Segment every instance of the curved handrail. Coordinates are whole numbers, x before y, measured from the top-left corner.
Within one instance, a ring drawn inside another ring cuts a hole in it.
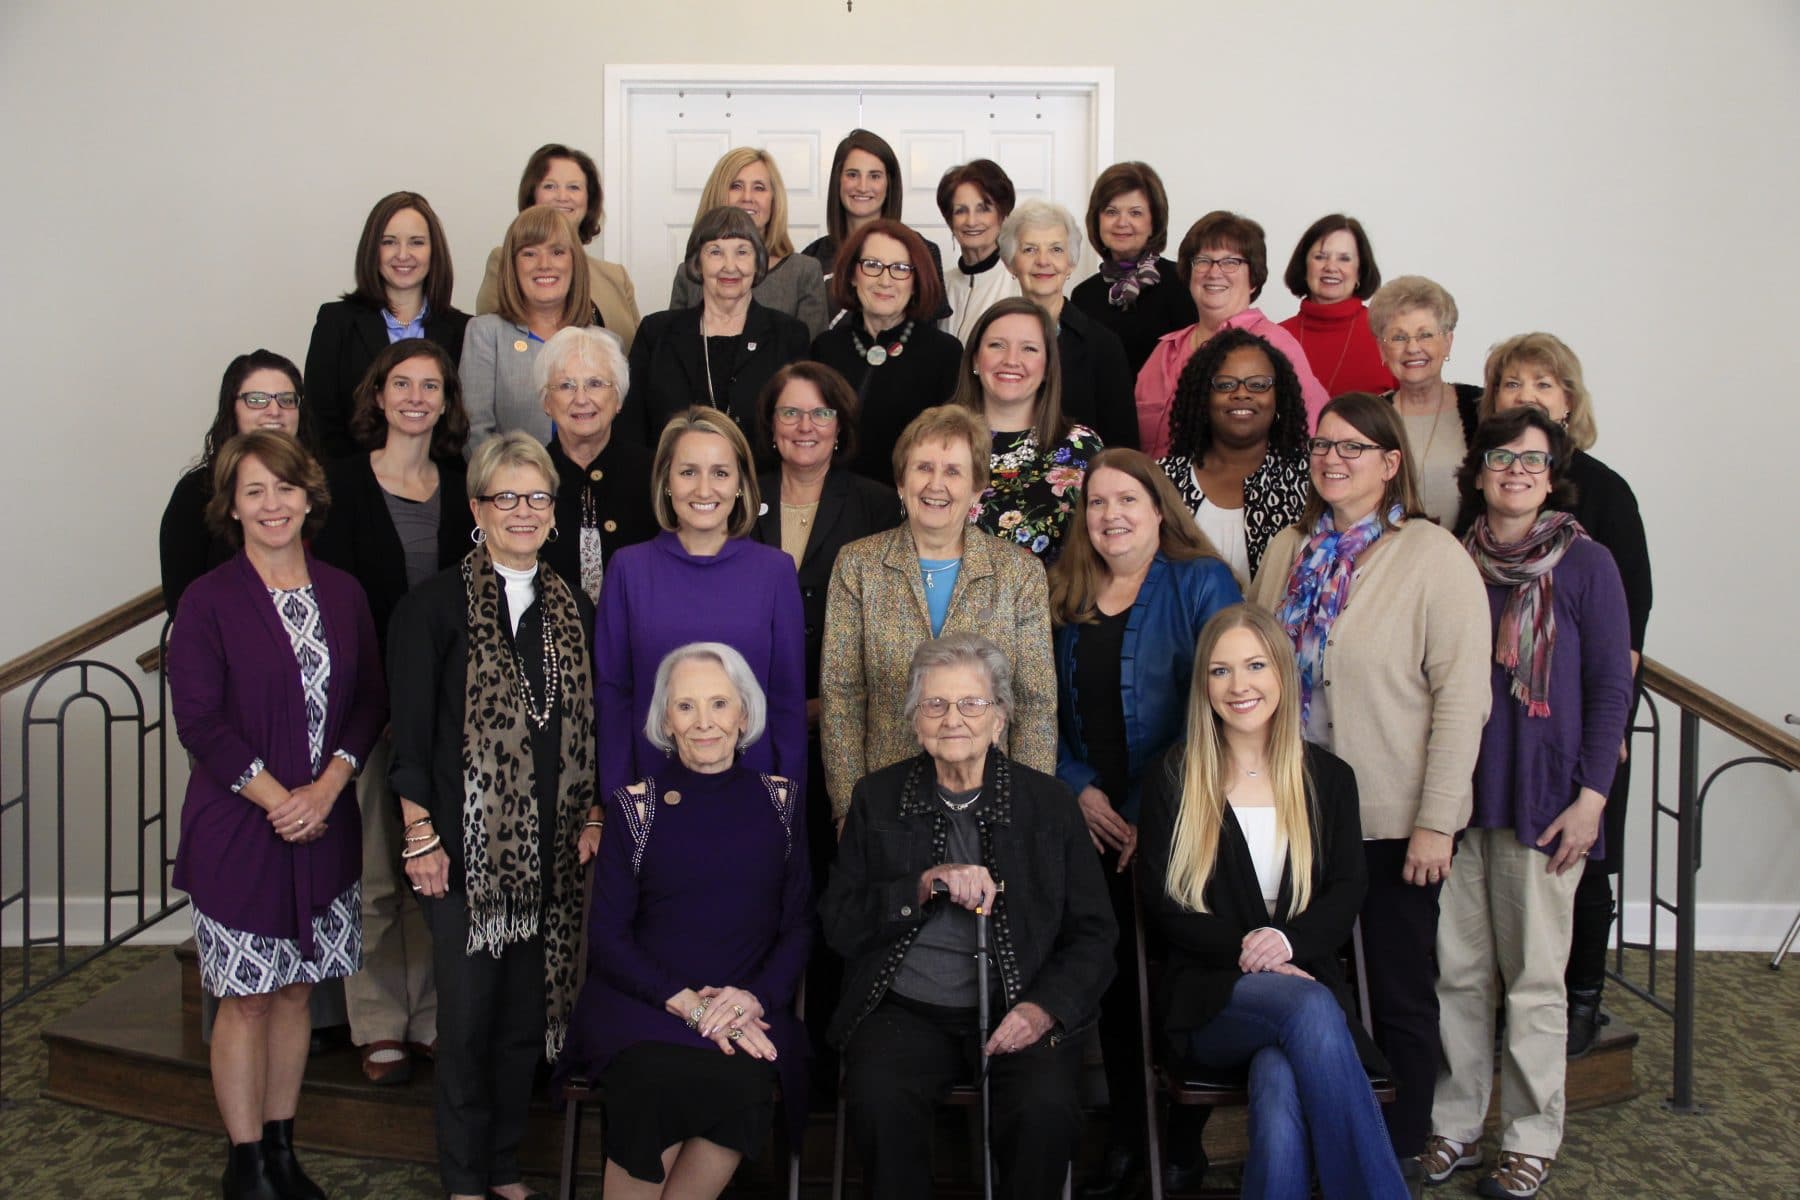
[[[153,619],[164,611],[162,588],[155,587],[0,666],[0,695],[32,680],[84,652],[109,641]]]
[[[1653,659],[1647,657],[1642,660],[1643,685],[1648,689],[1667,698],[1681,708],[1757,750],[1788,769],[1800,771],[1800,740]]]

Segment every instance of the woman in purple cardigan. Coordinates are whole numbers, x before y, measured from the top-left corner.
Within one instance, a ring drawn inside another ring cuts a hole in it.
[[[1429,1183],[1482,1163],[1479,1148],[1492,1090],[1496,968],[1504,982],[1506,1025],[1502,1055],[1501,1133],[1497,1163],[1476,1191],[1494,1197],[1534,1197],[1560,1147],[1565,1101],[1566,1004],[1564,974],[1570,943],[1575,893],[1590,851],[1604,851],[1602,815],[1617,764],[1632,690],[1629,611],[1615,561],[1568,512],[1566,470],[1572,455],[1566,433],[1540,409],[1527,406],[1492,417],[1477,428],[1458,478],[1464,510],[1479,513],[1464,541],[1486,584],[1495,633],[1491,715],[1484,729],[1474,783],[1474,811],[1443,892],[1436,944],[1444,1062],[1434,1094],[1430,1137],[1421,1161]]]
[[[608,795],[589,926],[591,971],[578,1001],[564,1065],[603,1080],[607,1130],[605,1194],[610,1199],[717,1196],[745,1153],[754,1154],[766,1141],[779,1077],[792,1136],[799,1137],[807,1113],[805,1034],[792,1009],[811,941],[812,895],[799,788],[790,780],[745,766],[764,730],[767,702],[747,661],[732,647],[715,642],[681,645],[659,662],[643,733],[661,752],[653,773]]]
[[[783,550],[751,539],[761,504],[750,449],[736,423],[717,410],[696,406],[670,421],[662,432],[652,467],[652,507],[663,532],[651,541],[620,549],[609,563],[598,605],[595,640],[600,795],[607,795],[650,774],[667,760],[645,731],[657,667],[671,650],[695,641],[720,641],[742,654],[768,701],[768,735],[746,748],[743,765],[752,771],[783,775],[804,791],[807,747],[804,618],[794,562]]]
[[[292,1126],[310,1039],[309,994],[314,983],[351,974],[361,966],[359,812],[350,782],[387,722],[387,697],[373,621],[355,578],[310,557],[301,538],[323,520],[329,500],[322,469],[289,433],[261,429],[232,438],[217,455],[206,519],[215,533],[242,547],[235,556],[188,586],[170,638],[168,673],[179,738],[193,757],[173,882],[190,895],[203,986],[220,1001],[210,1050],[215,1093],[231,1145],[222,1187],[225,1198],[323,1198],[292,1155]]]

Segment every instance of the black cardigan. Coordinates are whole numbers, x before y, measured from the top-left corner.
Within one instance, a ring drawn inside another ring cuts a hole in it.
[[[797,571],[802,598],[805,627],[807,697],[812,700],[820,695],[820,661],[830,579],[839,551],[848,543],[897,526],[902,515],[896,494],[891,488],[835,465],[826,475],[815,517]],[[756,541],[781,549],[780,471],[759,475],[758,484],[763,508],[750,535]]]
[[[1059,323],[1058,342],[1061,376],[1061,408],[1067,418],[1096,430],[1106,448],[1125,447],[1138,448],[1139,436],[1134,390],[1135,377],[1129,368],[1122,343],[1114,333],[1077,306],[1065,302]]]
[[[1205,893],[1209,913],[1196,913],[1176,903],[1165,890],[1185,757],[1185,742],[1177,742],[1143,773],[1138,886],[1148,925],[1160,933],[1169,949],[1156,1003],[1165,1034],[1178,1035],[1202,1028],[1225,1007],[1241,973],[1237,964],[1244,936],[1256,928],[1271,927],[1283,932],[1293,947],[1293,963],[1332,990],[1342,1005],[1361,1060],[1372,1072],[1385,1073],[1386,1065],[1352,1011],[1338,952],[1348,941],[1367,888],[1356,779],[1349,764],[1317,746],[1306,744],[1311,829],[1314,845],[1312,895],[1304,912],[1288,917],[1292,881],[1285,867],[1275,913],[1268,914],[1253,861],[1236,819],[1228,805],[1215,867]]]
[[[1642,654],[1653,598],[1652,577],[1646,537],[1638,504],[1630,486],[1619,474],[1583,450],[1573,454],[1566,475],[1578,491],[1571,511],[1591,537],[1610,552],[1618,568],[1625,591],[1630,622],[1630,649]]]
[[[400,598],[408,591],[404,551],[367,451],[329,463],[326,471],[331,500],[326,522],[312,543],[316,556],[356,577],[367,596],[379,640],[385,654],[390,620]],[[439,471],[437,549],[437,568],[441,570],[458,562],[471,549],[472,513],[467,499],[464,462],[458,457],[452,461],[433,461]]]
[[[555,508],[557,536],[543,546],[539,557],[577,591],[581,590],[579,537],[584,494],[593,494],[595,514],[600,523],[602,562],[604,567],[619,548],[649,540],[660,532],[653,510],[651,491],[652,454],[642,446],[619,436],[614,436],[586,468],[575,466],[554,436],[548,444],[548,453],[559,478]]]
[[[210,496],[210,467],[195,467],[182,476],[173,489],[161,521],[159,532],[159,562],[165,609],[170,617],[175,616],[180,598],[187,587],[202,575],[232,558],[236,551],[232,545],[212,534],[205,524],[204,511]]]
[[[1097,272],[1075,287],[1070,296],[1071,303],[1120,338],[1133,381],[1163,335],[1197,324],[1198,316],[1192,296],[1181,280],[1174,261],[1159,257],[1156,262],[1161,277],[1159,283],[1142,291],[1130,310],[1115,307],[1109,303],[1110,284]]]
[[[306,401],[316,426],[322,457],[329,459],[349,456],[361,449],[349,432],[355,390],[379,351],[391,343],[382,311],[356,300],[342,299],[325,303],[319,308],[304,366]],[[453,363],[459,363],[469,314],[453,308],[429,313],[424,320],[424,337],[444,349]]]
[[[873,368],[855,349],[853,338],[860,335],[869,344],[858,313],[853,313],[811,342],[811,358],[840,372],[857,392],[862,407],[858,425],[858,455],[848,464],[854,472],[885,485],[893,485],[892,451],[906,425],[927,408],[951,402],[956,391],[963,346],[954,336],[925,321],[917,321],[902,353]],[[893,344],[898,326],[878,339],[884,344]]]
[[[469,646],[466,588],[459,563],[406,592],[396,607],[387,653],[393,753],[388,777],[394,796],[415,802],[429,811],[450,861],[450,888],[464,888],[463,810],[464,806],[463,743]],[[541,830],[554,830],[560,767],[560,726],[565,705],[558,704],[543,730],[528,726],[534,763],[550,767],[532,772]],[[531,652],[539,645],[542,602],[534,602],[521,618],[515,644],[522,649],[515,655],[536,695],[543,696],[543,654]],[[590,653],[595,609],[577,589],[573,595],[580,615],[583,643]],[[500,586],[498,619],[503,636],[511,637],[505,586]],[[549,877],[556,856],[541,853],[544,897],[554,894]]]
[[[753,301],[749,303],[737,356],[731,367],[728,394],[714,398],[707,377],[705,348],[701,332],[703,306],[652,313],[641,322],[629,357],[631,387],[628,398],[615,423],[614,434],[653,448],[665,425],[692,405],[714,406],[731,415],[755,448],[758,444],[755,401],[765,383],[784,365],[807,357],[811,338],[806,326],[796,318]]]
[[[993,1025],[1018,1002],[1035,1002],[1061,1027],[1054,1037],[1076,1033],[1090,1023],[1115,972],[1114,947],[1118,931],[1101,866],[1073,795],[1058,779],[1005,759],[1011,788],[995,786],[1003,755],[989,751],[981,796],[973,811],[983,828],[983,845],[992,855],[984,864],[1007,889],[994,907],[990,943],[1003,987],[991,1015]],[[910,946],[930,908],[916,896],[921,874],[939,862],[933,853],[934,827],[946,823],[935,795],[934,763],[924,753],[872,773],[856,784],[846,823],[820,908],[825,939],[846,962],[843,996],[826,1033],[830,1043],[842,1048],[864,1016],[880,1002],[891,978],[889,963]],[[909,774],[920,772],[909,804],[902,803]]]

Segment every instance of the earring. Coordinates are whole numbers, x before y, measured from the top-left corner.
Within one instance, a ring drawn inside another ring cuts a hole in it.
[[[485,531],[478,526],[470,532],[470,539],[474,545],[479,546],[483,544],[486,539]]]
[[[546,543],[555,543],[560,538],[560,532],[559,528],[552,525],[546,538]]]

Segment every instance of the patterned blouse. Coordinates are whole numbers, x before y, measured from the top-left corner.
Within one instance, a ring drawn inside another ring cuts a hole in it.
[[[1246,478],[1243,485],[1246,542],[1250,572],[1254,577],[1266,547],[1276,532],[1298,520],[1310,494],[1311,486],[1308,463],[1304,459],[1288,460],[1269,453],[1256,471]],[[1157,462],[1169,477],[1191,512],[1197,513],[1205,497],[1194,478],[1191,461],[1186,454],[1171,453]]]
[[[1073,423],[1067,436],[1047,453],[1041,451],[1034,431],[994,433],[989,486],[976,501],[970,519],[984,530],[1023,547],[1050,565],[1060,552],[1063,535],[1079,498],[1089,461],[1104,448],[1099,436],[1090,428]]]

